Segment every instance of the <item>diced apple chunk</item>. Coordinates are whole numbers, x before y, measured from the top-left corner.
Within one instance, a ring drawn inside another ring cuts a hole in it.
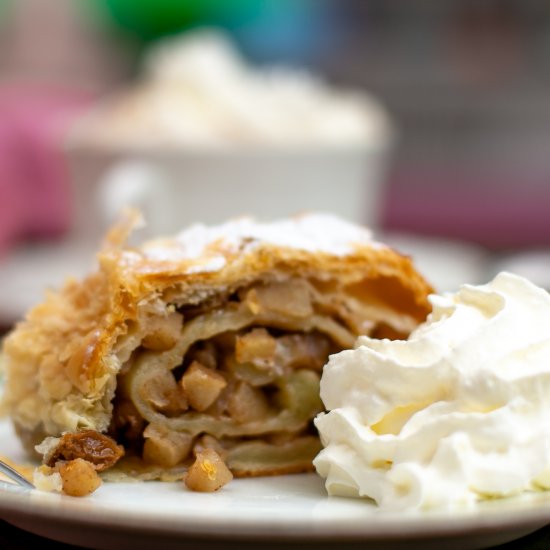
[[[205,449],[197,453],[195,461],[189,469],[186,476],[185,481],[186,486],[193,491],[204,492],[212,492],[216,491],[233,479],[233,476],[231,472],[217,453],[212,449]]]
[[[229,396],[227,409],[230,416],[239,423],[243,423],[261,419],[265,417],[269,410],[269,405],[263,392],[260,388],[255,388],[244,382],[239,382],[234,392]]]
[[[183,322],[183,316],[175,312],[165,317],[155,317],[148,319],[147,324],[148,332],[141,342],[144,348],[156,351],[162,351],[170,349],[174,346],[178,339]]]
[[[189,454],[191,450],[193,439],[191,435],[186,433],[172,431],[160,426],[154,424],[150,424],[143,433],[145,440],[143,448],[143,458],[146,462],[160,465],[164,467],[173,467],[185,459]]]
[[[236,360],[240,363],[251,363],[258,366],[270,367],[273,364],[275,356],[277,344],[276,340],[270,335],[266,329],[260,328],[256,328],[245,334],[236,338],[235,349],[235,354]]]
[[[305,318],[309,316],[313,313],[313,307],[311,303],[311,296],[309,287],[306,282],[299,280],[291,280],[284,282],[274,282],[264,286],[258,286],[250,290],[246,298],[246,302],[250,310],[254,313],[269,311],[294,318]]]
[[[227,385],[226,379],[219,373],[206,367],[197,361],[193,361],[181,379],[181,385],[191,407],[200,412],[205,410],[213,404]]]

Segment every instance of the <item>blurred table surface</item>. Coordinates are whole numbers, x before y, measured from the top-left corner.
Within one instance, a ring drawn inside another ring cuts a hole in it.
[[[62,550],[81,547],[72,546],[41,537],[17,528],[4,521],[0,521],[0,547],[4,550],[10,550],[26,548],[55,549]],[[494,547],[500,550],[547,550],[550,546],[550,524],[548,526],[525,537],[505,544]],[[200,542],[194,541],[182,541],[182,548],[192,548],[196,550],[215,550],[227,547],[227,540]],[[324,550],[330,548],[334,548],[334,544],[310,543],[305,542],[298,545],[306,550],[308,546],[317,550]],[[266,541],[266,543],[258,543],[257,547],[268,548],[290,548],[288,543],[277,544]],[[339,548],[346,549],[346,544],[338,544]],[[249,544],[245,544],[245,548],[254,548]],[[290,545],[291,549],[299,546]]]

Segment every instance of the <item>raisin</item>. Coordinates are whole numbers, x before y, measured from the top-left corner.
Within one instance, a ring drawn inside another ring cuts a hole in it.
[[[63,434],[56,448],[48,459],[47,466],[53,466],[59,461],[69,461],[81,458],[93,464],[97,471],[102,471],[114,465],[124,455],[124,449],[111,438],[94,430],[84,430],[79,432]]]

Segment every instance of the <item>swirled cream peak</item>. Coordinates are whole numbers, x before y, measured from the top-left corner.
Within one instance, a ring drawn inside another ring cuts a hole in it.
[[[321,396],[328,412],[315,419],[324,448],[314,461],[318,473],[325,478],[328,494],[371,498],[382,507],[396,509],[460,505],[486,498],[507,496],[530,490],[550,489],[550,295],[523,278],[503,271],[491,282],[482,286],[463,285],[457,293],[431,297],[433,310],[426,322],[413,332],[407,341],[376,340],[360,336],[355,348],[333,355],[325,367],[321,382]]]

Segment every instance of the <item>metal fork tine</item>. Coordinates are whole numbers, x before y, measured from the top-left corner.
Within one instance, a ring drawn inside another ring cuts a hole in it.
[[[1,460],[0,461],[0,472],[4,474],[12,480],[21,486],[26,488],[33,489],[36,487],[31,483],[23,476],[13,468]]]

